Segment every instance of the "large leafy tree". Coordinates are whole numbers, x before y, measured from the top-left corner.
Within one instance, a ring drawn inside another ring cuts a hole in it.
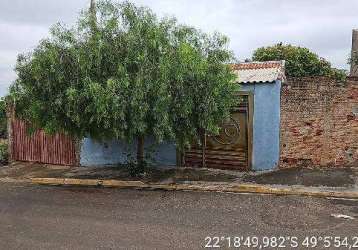
[[[11,95],[15,103],[16,114],[30,123],[33,128],[42,128],[48,132],[64,132],[79,138],[86,136],[98,139],[115,138],[129,141],[137,140],[137,163],[143,163],[144,147],[144,138],[151,135],[159,142],[163,140],[175,140],[181,149],[190,142],[200,141],[204,132],[214,133],[218,132],[218,125],[228,114],[230,108],[235,101],[234,94],[236,87],[233,74],[227,65],[232,59],[232,54],[227,48],[227,38],[218,34],[208,35],[190,27],[178,25],[175,19],[158,19],[150,9],[136,6],[128,2],[117,4],[107,1],[101,1],[88,11],[84,11],[78,21],[78,25],[71,28],[58,24],[51,29],[50,38],[43,40],[32,53],[19,56],[16,68],[18,77],[11,90]]]
[[[281,43],[272,46],[262,47],[255,50],[253,54],[252,60],[257,61],[284,60],[286,61],[285,67],[287,76],[297,77],[306,76],[328,76],[340,79],[343,79],[346,75],[345,71],[332,68],[331,64],[325,59],[320,57],[316,54],[312,52],[308,49],[303,47],[295,46],[289,44],[285,45]]]

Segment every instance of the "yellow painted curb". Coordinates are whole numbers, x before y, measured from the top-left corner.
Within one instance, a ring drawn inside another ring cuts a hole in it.
[[[226,184],[212,184],[208,183],[192,184],[174,184],[146,183],[139,181],[104,180],[92,179],[55,178],[31,178],[31,182],[34,184],[49,185],[60,185],[83,186],[97,186],[121,188],[152,189],[188,191],[204,191],[221,192],[244,193],[270,194],[275,195],[295,195],[317,197],[326,197],[345,198],[358,199],[358,192],[350,191],[334,191],[316,190],[307,188],[295,187],[274,187],[265,185],[251,184],[234,184],[230,183]]]

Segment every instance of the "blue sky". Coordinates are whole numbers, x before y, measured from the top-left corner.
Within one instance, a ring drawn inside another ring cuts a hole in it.
[[[252,51],[258,47],[269,45],[279,42],[284,42],[307,47],[321,56],[329,60],[335,67],[348,68],[347,61],[350,52],[351,40],[351,30],[358,27],[358,0],[353,0],[267,0],[133,0],[134,3],[150,7],[160,16],[176,16],[179,22],[189,24],[208,32],[218,31],[230,37],[230,48],[234,51],[237,58],[241,60],[251,57]],[[13,70],[18,53],[30,51],[35,47],[39,40],[47,36],[49,27],[56,22],[61,22],[69,24],[74,23],[80,10],[89,6],[89,0],[0,0],[0,96],[6,94],[8,87],[17,76]]]

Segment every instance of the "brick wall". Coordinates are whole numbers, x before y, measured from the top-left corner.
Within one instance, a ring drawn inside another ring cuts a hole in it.
[[[344,83],[323,77],[306,77],[304,78],[294,78],[288,79],[283,85],[281,91],[281,137],[280,142],[281,150],[280,167],[287,167],[300,165],[307,166],[342,166],[353,165],[358,167],[358,78],[351,77]]]

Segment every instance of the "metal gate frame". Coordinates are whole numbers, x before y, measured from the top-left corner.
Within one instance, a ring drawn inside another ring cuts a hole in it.
[[[248,171],[252,170],[253,150],[253,127],[254,107],[254,95],[252,92],[248,91],[240,91],[239,90],[238,95],[242,95],[247,96],[248,101],[248,105],[247,110],[248,108],[247,115],[247,132],[248,158],[247,171]]]
[[[252,170],[253,150],[253,126],[254,104],[254,95],[252,92],[248,91],[238,91],[236,95],[239,97],[240,96],[246,96],[247,98],[247,110],[246,114],[247,116],[246,120],[247,124],[246,125],[247,131],[246,135],[247,135],[246,141],[247,139],[247,165],[244,171],[248,171]],[[180,166],[184,166],[186,165],[185,160],[185,152],[178,152],[177,150],[177,165]],[[204,139],[203,137],[202,154],[202,162],[201,167],[206,167],[205,165],[206,159],[205,161],[206,140],[207,136],[206,134]]]

